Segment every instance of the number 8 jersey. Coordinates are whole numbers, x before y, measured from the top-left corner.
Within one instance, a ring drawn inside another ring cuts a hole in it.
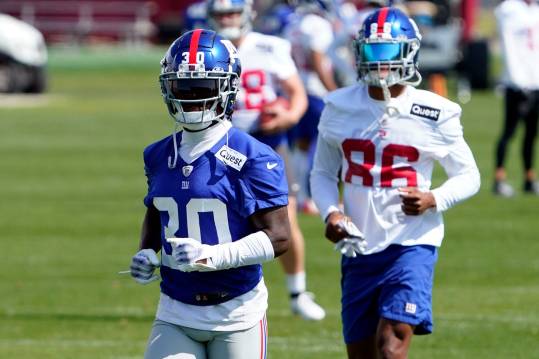
[[[288,41],[274,36],[265,35],[255,32],[248,32],[238,49],[238,53],[242,66],[240,86],[236,101],[236,107],[232,117],[232,122],[234,126],[248,133],[257,133],[260,115],[263,107],[276,99],[280,90],[280,81],[285,80],[298,72],[291,56],[291,46]]]
[[[327,96],[325,108],[320,121],[318,147],[311,179],[312,192],[318,194],[314,197],[324,219],[331,212],[337,209],[338,202],[337,177],[340,169],[340,179],[344,184],[344,211],[365,235],[368,243],[367,254],[381,251],[391,244],[410,245],[426,244],[440,247],[443,237],[444,230],[441,212],[476,192],[479,185],[479,173],[472,154],[464,139],[460,122],[461,108],[456,104],[435,94],[408,86],[399,97],[391,99],[389,103],[372,99],[369,95],[367,86],[360,84],[335,91]],[[398,187],[416,187],[424,192],[430,190],[433,167],[437,160],[442,166],[450,179],[432,191],[438,206],[418,216],[405,215],[401,208],[402,203]]]

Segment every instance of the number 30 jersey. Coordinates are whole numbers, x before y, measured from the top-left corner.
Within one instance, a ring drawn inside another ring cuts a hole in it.
[[[328,95],[319,126],[319,142],[311,179],[313,196],[324,218],[338,206],[337,178],[340,169],[340,179],[344,184],[344,211],[364,234],[368,243],[367,254],[381,251],[391,244],[412,245],[424,244],[441,246],[444,230],[441,212],[458,202],[474,194],[479,189],[479,173],[472,154],[464,139],[460,122],[461,108],[456,104],[435,94],[407,86],[403,94],[387,103],[375,100],[369,96],[367,86],[361,84],[340,89]],[[418,216],[405,215],[401,208],[402,202],[398,189],[402,187],[416,187],[422,191],[430,190],[433,165],[437,160],[442,166],[450,179],[432,191],[438,206]]]
[[[170,136],[147,147],[144,152],[145,169],[148,180],[148,193],[144,200],[146,206],[154,206],[159,210],[162,229],[161,238],[162,247],[161,292],[180,302],[198,306],[214,305],[226,302],[248,292],[258,285],[262,277],[261,265],[253,265],[213,272],[181,272],[171,255],[172,249],[166,238],[171,237],[191,237],[204,244],[213,245],[235,241],[257,231],[250,222],[249,216],[258,211],[268,208],[288,205],[288,193],[283,161],[272,149],[237,129],[232,129],[205,153],[189,165],[179,157],[177,167],[171,170],[166,163],[173,150],[173,142]],[[177,136],[182,137],[181,131]],[[181,138],[176,142],[181,143]]]

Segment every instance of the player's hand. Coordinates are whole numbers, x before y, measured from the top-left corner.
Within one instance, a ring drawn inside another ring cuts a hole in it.
[[[212,271],[216,269],[212,262],[211,258],[214,253],[214,249],[212,246],[206,245],[192,238],[175,238],[174,237],[165,239],[172,245],[172,256],[179,264],[178,269],[185,272],[200,271]]]
[[[348,237],[341,240],[335,244],[335,250],[340,252],[343,256],[355,258],[358,254],[363,255],[367,247],[367,241],[363,238]]]
[[[436,207],[436,203],[435,199],[433,195],[430,191],[426,192],[423,192],[418,189],[414,187],[402,187],[404,188],[399,188],[400,196],[402,199],[402,204],[401,208],[406,215],[421,215],[427,210],[431,208]]]
[[[296,121],[290,116],[290,111],[281,104],[277,102],[277,103],[267,105],[263,108],[261,116],[261,120],[259,125],[259,129],[265,134],[274,134],[282,132],[288,129],[295,124]]]
[[[345,217],[336,224],[341,227],[346,233],[346,237],[337,242],[334,249],[340,251],[342,255],[355,258],[359,254],[364,254],[367,247],[367,242],[363,234],[357,227],[349,218]]]
[[[140,284],[147,284],[159,279],[159,276],[154,274],[155,269],[160,266],[160,262],[155,251],[152,249],[142,249],[133,256],[130,267],[130,273],[134,280]]]
[[[342,213],[338,211],[335,211],[330,214],[326,220],[326,227],[325,234],[326,238],[335,243],[336,243],[345,238],[364,238],[363,234],[355,225],[350,218],[346,216]]]

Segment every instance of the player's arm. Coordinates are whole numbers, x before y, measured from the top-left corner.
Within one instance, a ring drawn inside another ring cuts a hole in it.
[[[311,58],[313,69],[316,73],[324,86],[328,91],[332,91],[338,89],[334,78],[332,69],[330,64],[331,62],[329,58],[324,53],[319,51],[313,50],[311,53]]]
[[[143,221],[141,232],[141,236],[139,246],[139,250],[146,249],[153,249],[156,253],[160,251],[161,247],[161,230],[160,215],[158,210],[153,206],[147,208]]]
[[[472,196],[478,192],[480,187],[480,173],[472,153],[464,138],[460,137],[450,145],[448,155],[443,157],[439,161],[449,178],[439,187],[431,190],[436,202],[436,211],[444,211],[452,207],[456,204]]]
[[[324,137],[322,133],[319,133],[313,168],[311,172],[310,181],[312,196],[317,206],[320,210],[321,215],[326,224],[326,228],[325,232],[326,238],[335,243],[346,237],[347,234],[339,223],[347,219],[339,209],[339,192],[338,188],[339,178],[338,176],[342,160],[340,150],[328,142]]]
[[[281,80],[281,86],[286,95],[289,100],[289,108],[287,109],[281,105],[269,106],[264,109],[264,113],[272,115],[272,120],[264,122],[260,125],[260,129],[266,134],[270,134],[282,132],[288,129],[300,121],[307,108],[307,96],[302,82],[298,74],[295,73],[285,79]]]
[[[480,175],[475,161],[473,155],[462,134],[462,130],[459,119],[460,111],[459,109],[458,114],[446,121],[440,126],[439,133],[443,139],[443,150],[440,154],[436,156],[438,161],[442,166],[447,174],[448,178],[441,186],[430,191],[422,191],[416,188],[407,187],[399,189],[402,200],[402,209],[405,214],[410,215],[420,215],[427,210],[432,208],[439,212],[447,210],[456,204],[474,195],[479,190],[480,184]]]
[[[269,240],[272,246],[275,258],[283,254],[287,251],[289,244],[289,238],[291,237],[287,206],[280,206],[267,209],[265,209],[255,212],[250,218],[251,222],[256,229],[263,231]]]
[[[151,206],[147,208],[142,225],[141,236],[139,246],[139,250],[132,258],[130,269],[131,276],[140,284],[147,284],[158,279],[158,276],[154,274],[155,269],[161,264],[156,254],[161,248],[161,243],[160,236],[161,228],[159,211],[155,207]]]
[[[250,216],[250,220],[255,228],[254,232],[236,241],[214,245],[203,244],[191,238],[167,238],[173,249],[172,255],[180,264],[180,269],[185,272],[196,271],[215,271],[262,263],[271,260],[285,252],[288,248],[290,232],[286,205],[259,210]]]

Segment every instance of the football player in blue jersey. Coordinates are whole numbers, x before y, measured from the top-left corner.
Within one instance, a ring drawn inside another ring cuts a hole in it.
[[[229,120],[238,89],[241,67],[234,45],[212,31],[199,29],[186,33],[172,43],[161,63],[160,85],[164,100],[175,125],[173,134],[147,147],[143,153],[148,184],[148,192],[144,200],[147,209],[142,227],[140,250],[132,259],[131,274],[137,282],[145,284],[157,279],[154,270],[159,266],[162,280],[159,304],[145,354],[148,359],[171,357],[240,359],[265,358],[267,333],[265,316],[268,295],[262,274],[261,264],[287,251],[290,233],[287,209],[288,193],[283,161],[272,149],[232,126]],[[161,260],[156,256],[161,250]]]

